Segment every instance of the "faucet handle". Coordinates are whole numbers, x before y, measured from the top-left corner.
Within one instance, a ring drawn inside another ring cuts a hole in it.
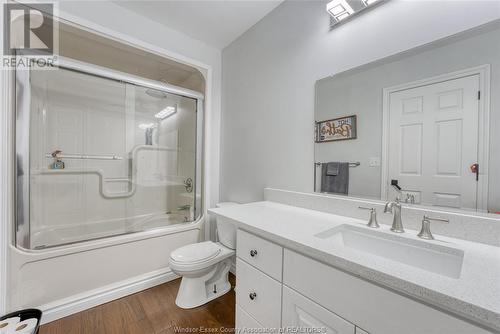
[[[371,208],[365,207],[360,206],[359,209],[365,210],[369,210],[370,212],[370,216],[369,221],[367,224],[368,227],[374,228],[378,228],[380,227],[377,221],[376,214],[376,210],[375,208]]]
[[[431,240],[435,240],[431,232],[430,227],[431,221],[436,221],[445,223],[449,223],[448,219],[437,218],[433,218],[426,215],[424,215],[422,221],[422,225],[421,230],[418,234],[417,236],[423,239]]]

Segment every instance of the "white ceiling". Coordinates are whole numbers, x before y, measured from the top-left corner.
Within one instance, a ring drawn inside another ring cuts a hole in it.
[[[115,1],[115,3],[136,13],[189,36],[202,41],[219,49],[223,49],[280,4],[284,0],[195,0],[147,0],[145,1]]]

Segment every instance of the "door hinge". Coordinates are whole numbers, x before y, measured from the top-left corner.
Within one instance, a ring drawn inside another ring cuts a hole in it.
[[[479,101],[481,97],[481,91],[478,91],[477,95],[478,99]]]

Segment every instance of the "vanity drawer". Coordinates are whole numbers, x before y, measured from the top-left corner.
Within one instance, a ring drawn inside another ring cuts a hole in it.
[[[240,307],[257,321],[265,327],[274,328],[279,328],[281,321],[281,283],[278,282],[250,265],[238,258],[236,264],[237,277],[236,292],[236,302]]]
[[[237,256],[259,269],[268,275],[279,281],[282,281],[282,259],[283,249],[282,247],[271,242],[244,231],[239,229],[237,233]]]
[[[259,323],[251,316],[246,312],[238,305],[236,305],[236,321],[235,325],[236,329],[240,331],[240,332],[244,332],[244,330],[261,328],[265,328]]]
[[[283,283],[336,314],[373,334],[390,334],[394,333],[415,334],[472,334],[479,334],[492,333],[470,323],[384,288],[292,251],[284,249],[284,262]],[[361,329],[357,331],[363,333]]]
[[[295,329],[299,329],[298,333],[306,333],[308,329],[326,329],[320,333],[331,334],[355,334],[355,326],[351,323],[305,297],[285,286],[283,290],[282,328],[291,327]],[[309,333],[313,333],[311,330]]]

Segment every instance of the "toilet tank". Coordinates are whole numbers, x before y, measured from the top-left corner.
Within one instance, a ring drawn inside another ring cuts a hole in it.
[[[217,216],[216,220],[217,228],[217,232],[218,238],[220,243],[227,247],[231,249],[236,249],[236,226],[232,222],[232,221],[224,217]],[[223,202],[216,204],[217,208],[224,207],[238,205],[238,203],[232,202]]]

